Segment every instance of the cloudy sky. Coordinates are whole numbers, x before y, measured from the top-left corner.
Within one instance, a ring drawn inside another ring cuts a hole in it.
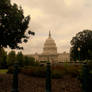
[[[31,20],[29,25],[29,29],[30,29],[36,33],[37,34],[33,37],[30,37],[30,38],[27,44],[22,44],[24,47],[23,53],[25,54],[29,54],[37,52],[41,53],[44,43],[48,36],[49,30],[51,30],[52,36],[56,43],[58,48],[58,52],[62,52],[65,51],[69,52],[70,46],[70,41],[75,34],[84,29],[92,29],[92,0],[11,0],[12,2],[18,4],[19,6],[21,5],[24,11],[24,15],[26,16],[29,15],[31,16]]]

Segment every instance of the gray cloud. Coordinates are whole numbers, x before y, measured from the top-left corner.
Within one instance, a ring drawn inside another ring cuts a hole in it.
[[[23,53],[27,54],[35,52],[42,52],[43,44],[44,46],[44,41],[47,39],[48,35],[49,29],[51,30],[53,39],[55,39],[56,45],[57,43],[58,51],[64,52],[62,51],[69,51],[70,45],[70,41],[74,35],[78,32],[83,30],[84,29],[92,29],[92,18],[91,20],[92,12],[91,14],[92,6],[92,1],[90,0],[12,0],[12,3],[17,3],[17,4],[22,6],[24,10],[24,14],[27,15],[31,15],[31,21],[29,26],[29,30],[30,29],[36,32],[36,33],[35,37],[31,37],[33,38],[26,44],[21,44],[24,46],[24,50]]]

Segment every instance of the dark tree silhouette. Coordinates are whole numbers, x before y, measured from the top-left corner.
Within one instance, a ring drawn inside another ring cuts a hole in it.
[[[1,0],[0,3],[0,48],[5,47],[5,48],[10,47],[12,49],[23,49],[23,47],[21,47],[17,44],[24,42],[28,42],[27,41],[29,37],[29,33],[30,34],[34,35],[34,32],[30,31],[27,31],[27,34],[26,31],[27,30],[30,19],[30,16],[25,17],[23,14],[23,10],[22,8],[17,6],[17,4],[13,4],[13,6],[10,1],[11,0]]]
[[[88,60],[92,59],[92,52],[91,54],[92,50],[92,31],[90,30],[84,30],[81,32],[77,33],[75,37],[72,38],[71,42],[70,55],[71,60],[75,60],[75,61],[80,59],[81,60],[90,59]],[[78,48],[80,48],[80,51],[78,51]]]
[[[7,68],[7,53],[3,48],[1,49],[2,53],[0,57],[0,68]]]

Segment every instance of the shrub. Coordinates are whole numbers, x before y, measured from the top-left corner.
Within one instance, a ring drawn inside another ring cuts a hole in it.
[[[61,78],[66,75],[71,75],[73,77],[78,77],[80,73],[81,67],[81,65],[70,65],[66,64],[68,65],[51,65],[51,70],[52,78]],[[46,77],[46,66],[26,66],[20,69],[20,71],[21,73],[29,76],[40,77]],[[9,67],[9,71],[7,72],[12,73],[13,73],[14,67]]]
[[[70,76],[75,77],[79,76],[81,68],[81,66],[79,65],[71,65],[67,67],[67,74],[72,75]]]
[[[3,82],[4,78],[1,77],[0,80],[0,82]]]
[[[72,77],[76,77],[79,76],[80,70],[81,70],[81,65],[69,65],[69,64],[64,64],[64,65],[55,65],[55,66],[52,66],[52,72],[53,72],[52,74],[54,73],[55,76],[55,73],[58,73],[56,74],[57,76],[60,75],[60,76],[64,76],[64,75],[71,75]],[[55,71],[55,73],[54,72]],[[59,74],[57,75],[57,74]]]
[[[35,67],[31,66],[29,67],[24,67],[21,71],[21,73],[29,76],[40,77],[45,77],[46,75],[46,68],[44,67]]]
[[[62,78],[62,77],[64,74],[64,72],[61,73],[60,71],[54,70],[52,72],[52,78]]]
[[[8,67],[8,72],[6,73],[13,73],[14,69],[14,67],[12,66],[10,67]]]

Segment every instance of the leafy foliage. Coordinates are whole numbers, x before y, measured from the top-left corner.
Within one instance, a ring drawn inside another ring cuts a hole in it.
[[[5,51],[2,47],[0,51],[2,52],[2,53],[0,57],[0,68],[7,68],[7,52],[5,52]]]
[[[66,65],[68,66],[62,65],[52,65],[51,68],[51,72],[52,78],[63,78],[65,76],[69,76],[74,77],[74,78],[79,76],[80,72],[80,71],[82,67],[81,65],[76,65],[78,66],[74,65]],[[29,76],[40,77],[46,77],[46,70],[47,72],[46,68],[47,70],[46,66],[35,66],[37,67],[33,66],[25,66],[27,67],[23,67],[21,70],[21,74],[22,73]]]
[[[10,1],[11,0],[2,0],[0,3],[0,59],[1,57],[0,64],[2,66],[4,66],[6,62],[5,58],[6,60],[6,57],[7,57],[7,61],[8,65],[9,65],[13,64],[16,60],[15,56],[16,58],[16,56],[14,51],[10,52],[8,56],[8,57],[6,56],[7,55],[3,53],[2,49],[3,47],[5,48],[10,47],[12,49],[23,49],[23,47],[21,47],[20,48],[19,43],[25,42],[25,44],[28,40],[30,34],[32,35],[36,34],[35,33],[29,30],[30,31],[25,31],[28,29],[28,25],[30,20],[30,16],[25,17],[23,13],[23,11],[22,7],[18,7],[17,4],[13,4],[13,6]],[[21,61],[20,59],[19,61]]]
[[[18,43],[27,42],[28,38],[29,38],[28,34],[30,34],[34,35],[34,32],[30,31],[29,30],[27,35],[25,34],[28,27],[29,22],[30,20],[30,16],[25,17],[23,14],[23,10],[22,8],[17,6],[17,4],[13,4],[13,6],[10,2],[10,0],[2,0],[0,3],[0,47],[5,47],[9,46],[10,48],[14,49],[18,48],[16,49],[23,49],[23,47],[20,47],[18,44]]]
[[[33,66],[38,64],[36,63],[34,58],[33,57],[29,57],[22,54],[22,52],[18,52],[16,55],[15,51],[11,51],[7,56],[7,62],[8,66],[10,66],[14,65],[15,62],[17,62],[20,68],[21,67],[28,66]]]
[[[92,31],[91,30],[83,30],[83,31],[76,34],[76,36],[72,38],[71,42],[70,57],[71,57],[71,60],[77,61],[76,60],[85,60],[85,59],[89,59],[89,60],[92,59],[92,53],[91,52],[92,52]],[[80,48],[80,51],[78,51],[78,48]],[[91,53],[91,54],[90,53]]]
[[[35,59],[32,57],[24,56],[24,66],[31,66],[35,64]]]
[[[24,63],[23,65],[24,61],[24,57],[22,53],[23,52],[18,52],[17,56],[16,54],[16,59],[19,65],[19,66],[23,67]]]
[[[7,57],[7,62],[8,66],[13,65],[15,63],[16,59],[16,55],[15,51],[11,51],[11,53],[10,51]]]

